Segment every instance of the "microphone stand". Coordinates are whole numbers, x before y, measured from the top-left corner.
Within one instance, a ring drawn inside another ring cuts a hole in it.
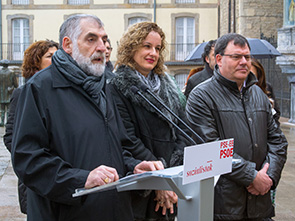
[[[170,119],[160,110],[144,96],[139,90],[136,86],[133,86],[130,88],[133,93],[136,94],[140,95],[143,99],[147,102],[160,114],[170,123],[175,127],[189,140],[195,145],[196,145],[196,142],[186,133],[177,125]]]
[[[141,84],[139,88],[145,92],[147,92],[163,106],[166,110],[181,122],[190,132],[196,136],[201,143],[205,143],[205,141],[190,127],[179,117],[166,105],[148,88],[145,84]]]

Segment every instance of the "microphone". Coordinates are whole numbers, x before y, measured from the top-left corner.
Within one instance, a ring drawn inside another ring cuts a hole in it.
[[[131,86],[131,90],[134,94],[138,94],[139,95],[161,115],[170,123],[176,128],[189,140],[195,145],[196,145],[196,142],[186,133],[176,124],[170,119],[160,110],[144,96],[136,86]]]
[[[190,127],[178,116],[164,103],[163,102],[162,100],[158,98],[159,97],[155,95],[146,85],[142,83],[140,86],[140,88],[142,91],[147,92],[163,106],[166,110],[182,123],[192,134],[194,134],[201,143],[205,143],[205,141]]]

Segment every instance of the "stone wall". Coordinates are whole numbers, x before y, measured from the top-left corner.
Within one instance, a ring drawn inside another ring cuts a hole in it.
[[[247,37],[258,38],[262,35],[268,38],[277,36],[277,29],[283,27],[283,0],[273,0],[269,1],[261,0],[220,0],[220,36],[229,32],[229,31],[239,33]],[[229,12],[231,12],[230,15],[230,23],[229,20]]]

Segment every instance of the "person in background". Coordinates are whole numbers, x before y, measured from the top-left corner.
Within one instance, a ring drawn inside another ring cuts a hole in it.
[[[105,43],[106,50],[105,54],[106,60],[106,65],[105,72],[106,82],[109,83],[109,81],[116,75],[113,72],[114,67],[113,66],[112,62],[110,60],[112,49],[110,39],[108,38]]]
[[[13,168],[17,176],[27,187],[27,214],[28,220],[36,221],[45,220],[94,220],[117,221],[129,221],[133,218],[129,192],[117,192],[116,189],[75,198],[71,196],[77,188],[90,188],[111,183],[124,176],[128,172],[124,164],[121,145],[127,145],[129,141],[123,124],[110,92],[105,85],[105,44],[107,37],[102,21],[94,15],[78,14],[70,17],[62,23],[59,33],[59,41],[60,47],[53,55],[51,65],[35,74],[24,86],[20,94],[16,110],[11,151]],[[143,162],[134,167],[138,170],[155,170],[159,168],[160,162]]]
[[[278,102],[276,100],[273,90],[272,86],[266,80],[266,75],[264,69],[262,65],[259,61],[254,58],[252,58],[251,61],[252,66],[251,67],[251,71],[256,77],[258,81],[257,84],[263,91],[268,97],[272,105],[273,110],[274,118],[278,126],[280,126],[279,117],[280,119],[280,110]]]
[[[234,138],[232,172],[224,175],[220,176],[214,190],[214,220],[257,220],[261,221],[270,217],[273,212],[272,204],[270,194],[270,189],[275,189],[279,182],[284,165],[286,161],[288,143],[285,136],[277,125],[273,117],[270,103],[267,97],[264,93],[256,84],[257,80],[253,73],[250,72],[251,64],[250,46],[246,38],[238,34],[232,33],[221,36],[217,41],[215,45],[215,52],[216,64],[213,77],[193,89],[187,101],[186,110],[188,120],[190,125],[206,142]]]
[[[106,53],[105,51],[106,57],[106,67],[108,67],[112,72],[114,68],[112,62],[110,60],[112,49],[113,49],[111,45],[110,39],[108,38],[105,44],[106,48]]]
[[[266,80],[266,75],[264,69],[262,65],[257,59],[253,58],[251,60],[252,67],[251,65],[251,71],[256,77],[258,81],[257,84],[263,91],[268,97],[271,103],[273,112],[273,116],[275,120],[277,125],[280,126],[279,117],[280,119],[280,111],[279,106],[275,98],[272,87]],[[271,198],[273,207],[275,208],[275,203],[276,189],[272,189],[274,190],[271,190]],[[271,217],[274,217],[275,215],[275,209],[272,215],[271,213]]]
[[[124,158],[126,162],[130,162],[129,165],[135,165],[139,162],[148,160],[149,161],[161,160],[165,168],[175,166],[182,164],[183,149],[188,143],[176,128],[175,128],[157,112],[140,96],[132,91],[131,87],[135,86],[139,88],[143,85],[151,91],[180,117],[184,118],[184,108],[181,104],[179,96],[179,90],[173,80],[165,73],[164,58],[164,52],[166,48],[165,34],[157,24],[152,22],[142,22],[131,25],[121,38],[117,53],[117,60],[115,76],[110,83],[111,89],[124,124],[129,136],[133,143],[132,147],[124,147]],[[158,191],[145,191],[140,193],[136,192],[132,192],[132,203],[135,220],[174,220],[177,200],[177,196],[174,192],[157,190]],[[178,125],[177,120],[170,114],[145,90],[140,92],[167,116]],[[129,170],[133,170],[132,166]]]
[[[204,53],[203,51],[202,57],[204,65],[205,66],[203,70],[194,74],[189,78],[188,79],[186,87],[184,94],[185,94],[186,98],[188,98],[189,94],[194,87],[213,76],[213,72],[215,64],[216,64],[214,54],[214,48],[216,41],[217,40],[210,40],[206,45],[204,48]]]
[[[51,65],[51,58],[56,50],[58,49],[58,43],[48,40],[40,40],[32,44],[25,50],[24,55],[22,67],[22,75],[25,79],[25,81],[29,80],[34,74],[43,69]],[[11,147],[13,131],[14,121],[15,115],[15,111],[18,100],[22,87],[18,87],[20,88],[15,89],[13,93],[10,101],[10,105],[6,127],[4,137],[3,136],[4,144],[11,153]],[[18,181],[18,189],[20,209],[22,213],[27,214],[27,207],[26,186],[20,181]]]

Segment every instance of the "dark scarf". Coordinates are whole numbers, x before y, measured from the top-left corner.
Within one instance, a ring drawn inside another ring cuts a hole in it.
[[[87,75],[78,65],[76,61],[68,54],[62,49],[58,49],[53,55],[52,59],[55,64],[57,68],[63,75],[67,79],[77,85],[82,87],[85,92],[98,104],[101,110],[105,114],[106,112],[106,101],[105,94],[103,90],[105,84],[105,80],[104,73],[100,76]]]

